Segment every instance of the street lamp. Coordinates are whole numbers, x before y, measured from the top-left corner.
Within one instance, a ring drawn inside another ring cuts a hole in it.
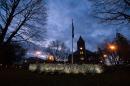
[[[111,44],[110,43],[109,48],[111,51],[111,56],[113,59],[112,60],[114,64],[117,64],[117,60],[116,60],[118,55],[117,54],[117,48],[118,48],[116,44]]]
[[[35,57],[36,55],[37,57],[41,55],[43,53],[40,51],[36,51],[35,53]]]
[[[110,44],[109,47],[109,49],[113,51],[117,50],[117,46],[114,44]]]
[[[106,58],[107,58],[107,54],[104,54],[103,57]]]

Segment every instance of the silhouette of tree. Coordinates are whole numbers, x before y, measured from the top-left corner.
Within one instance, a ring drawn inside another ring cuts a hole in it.
[[[111,64],[116,64],[129,63],[130,61],[130,48],[129,39],[128,41],[126,37],[125,37],[120,33],[116,33],[116,35],[115,39],[114,39],[110,42],[108,42],[103,45],[101,46],[103,46],[102,49],[99,49],[98,52],[100,52],[100,56],[103,57],[100,59],[104,62],[107,58]],[[110,45],[111,45],[115,46],[115,50],[110,49]]]
[[[96,15],[96,17],[100,18],[102,22],[104,22],[116,24],[125,23],[129,23],[130,19],[129,8],[130,10],[130,0],[89,0],[92,1],[94,8],[94,15]]]
[[[130,61],[130,45],[128,40],[126,40],[128,39],[124,37],[121,33],[117,33],[116,36],[115,41],[118,46],[118,52],[120,59],[121,59],[126,63]]]
[[[30,40],[28,41],[35,39],[35,40],[37,39],[38,40],[39,38],[42,39],[45,33],[45,28],[43,26],[45,25],[46,15],[46,11],[44,2],[41,0],[0,0],[0,45],[3,44],[7,44],[7,45],[12,41],[25,41]]]
[[[0,0],[0,62],[5,64],[9,64],[14,62],[20,60],[21,56],[22,58],[23,54],[25,54],[24,50],[18,43],[22,42],[23,41],[30,41],[28,42],[39,40],[40,38],[40,40],[44,39],[46,30],[45,29],[44,24],[45,26],[46,17],[46,13],[45,2],[42,0]]]

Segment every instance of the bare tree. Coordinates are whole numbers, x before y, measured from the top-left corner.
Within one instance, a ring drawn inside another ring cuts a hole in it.
[[[130,0],[89,0],[93,2],[94,11],[93,11],[95,16],[101,19],[102,22],[105,22],[114,24],[129,23],[130,23],[130,11],[129,13],[130,9]]]
[[[44,25],[45,25],[46,17],[46,11],[45,4],[43,0],[0,0],[0,44],[8,44],[12,41],[24,41],[29,40],[27,41],[35,40],[40,38],[40,39],[44,38],[44,35],[46,31]]]
[[[52,40],[48,46],[49,50],[47,51],[56,57],[56,59],[63,59],[67,58],[70,53],[70,51],[68,47],[66,46],[64,42],[57,40],[53,41]]]
[[[61,41],[57,40],[53,41],[51,41],[49,45],[49,47],[56,50],[57,51],[60,49],[61,45]]]

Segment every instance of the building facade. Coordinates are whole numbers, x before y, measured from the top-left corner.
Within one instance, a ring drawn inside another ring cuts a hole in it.
[[[80,36],[78,41],[77,42],[77,52],[76,50],[73,54],[73,59],[72,58],[72,54],[70,54],[68,58],[68,62],[71,63],[72,61],[73,60],[73,63],[76,64],[95,64],[99,62],[98,55],[97,54],[86,49],[85,42],[81,36]]]

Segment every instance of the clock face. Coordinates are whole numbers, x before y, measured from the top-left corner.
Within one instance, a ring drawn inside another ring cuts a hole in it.
[[[81,59],[80,57],[80,60],[84,60],[83,56]]]

